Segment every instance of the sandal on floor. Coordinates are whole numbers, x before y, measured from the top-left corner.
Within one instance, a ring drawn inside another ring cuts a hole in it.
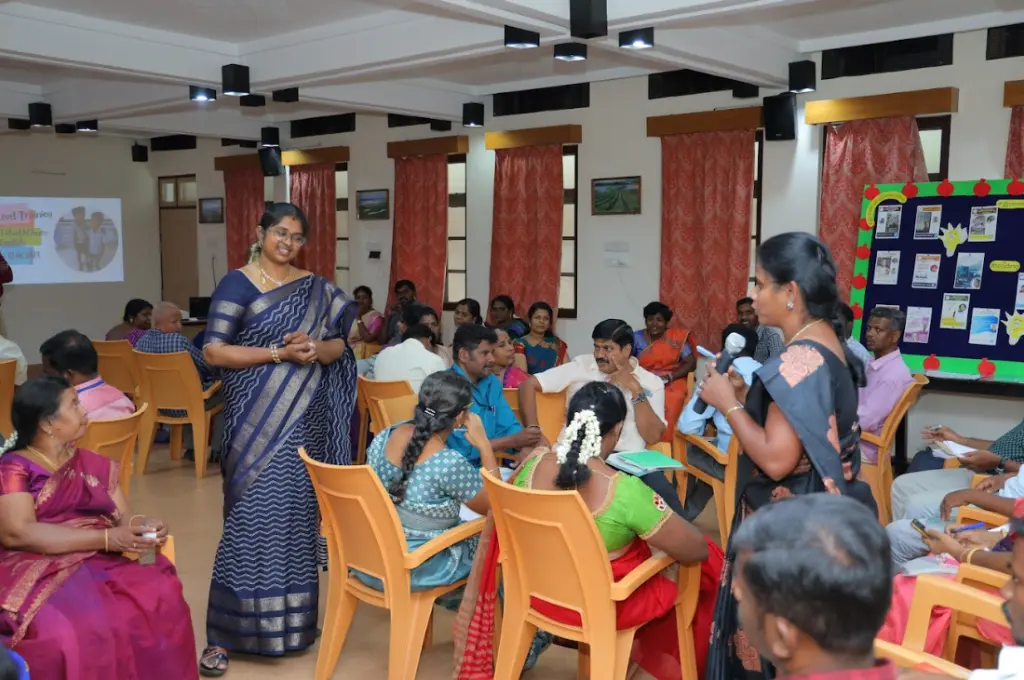
[[[199,674],[205,677],[221,677],[226,673],[229,661],[227,650],[220,647],[212,646],[204,649],[199,662]]]

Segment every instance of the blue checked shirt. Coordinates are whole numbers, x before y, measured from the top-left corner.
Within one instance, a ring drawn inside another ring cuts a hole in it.
[[[135,349],[140,352],[157,354],[183,352],[188,352],[196,368],[202,383],[203,389],[206,390],[216,379],[214,371],[206,362],[201,351],[181,333],[166,333],[153,329],[144,334],[136,344]],[[186,411],[176,410],[166,410],[166,415],[170,417],[187,417]]]

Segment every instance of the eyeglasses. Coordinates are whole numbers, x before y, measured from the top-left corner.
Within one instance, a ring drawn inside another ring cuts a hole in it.
[[[289,240],[294,244],[301,246],[307,242],[306,236],[298,233],[294,234],[281,227],[276,227],[265,230],[281,241]]]

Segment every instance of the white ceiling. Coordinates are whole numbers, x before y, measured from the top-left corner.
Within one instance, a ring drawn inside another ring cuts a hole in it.
[[[458,121],[463,104],[497,92],[585,81],[596,81],[688,68],[772,88],[786,84],[788,63],[826,48],[1024,23],[1024,0],[608,0],[609,37],[588,41],[590,58],[584,63],[563,63],[552,59],[553,44],[569,41],[569,0],[31,0],[0,3],[0,117],[25,117],[29,102],[49,101],[56,121],[100,118],[102,128],[149,134],[180,133],[257,139],[261,127],[304,117],[355,111],[390,112]],[[246,110],[224,96],[214,105],[199,106],[187,101],[188,84],[220,88],[221,66],[230,62],[250,66],[253,91],[261,93],[284,87],[300,87],[301,103]],[[638,52],[618,49],[618,31],[649,26],[655,26],[657,48]],[[540,32],[541,48],[513,51],[502,46],[505,23]]]

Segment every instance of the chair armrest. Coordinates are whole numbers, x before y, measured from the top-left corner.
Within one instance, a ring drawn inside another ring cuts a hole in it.
[[[964,506],[957,509],[957,524],[962,525],[970,524],[978,522],[983,522],[991,527],[997,527],[1008,523],[1009,519],[1005,516],[1001,515],[997,513],[970,506]]]
[[[970,485],[970,489],[975,489],[984,481],[991,476],[987,474],[976,474],[971,478]]]
[[[1011,575],[991,569],[971,564],[961,563],[958,568],[955,581],[959,583],[967,583],[968,585],[981,584],[996,589],[1000,589],[1011,577]]]
[[[204,400],[208,399],[215,394],[221,390],[222,386],[222,382],[218,380],[213,383],[207,390],[202,393],[202,396]]]
[[[614,601],[622,601],[626,599],[638,588],[654,576],[673,564],[675,564],[675,560],[667,555],[654,555],[632,570],[622,579],[612,584],[611,589],[611,596]]]
[[[708,440],[701,436],[683,433],[678,433],[679,437],[684,440],[687,444],[692,444],[704,452],[721,465],[726,466],[729,464],[729,457]]]
[[[884,445],[884,443],[880,436],[870,432],[862,431],[861,434],[861,441],[874,445],[880,448]]]
[[[478,534],[482,531],[486,517],[482,517],[459,525],[424,544],[414,551],[406,555],[404,565],[406,569],[413,569],[419,566],[442,550]]]

